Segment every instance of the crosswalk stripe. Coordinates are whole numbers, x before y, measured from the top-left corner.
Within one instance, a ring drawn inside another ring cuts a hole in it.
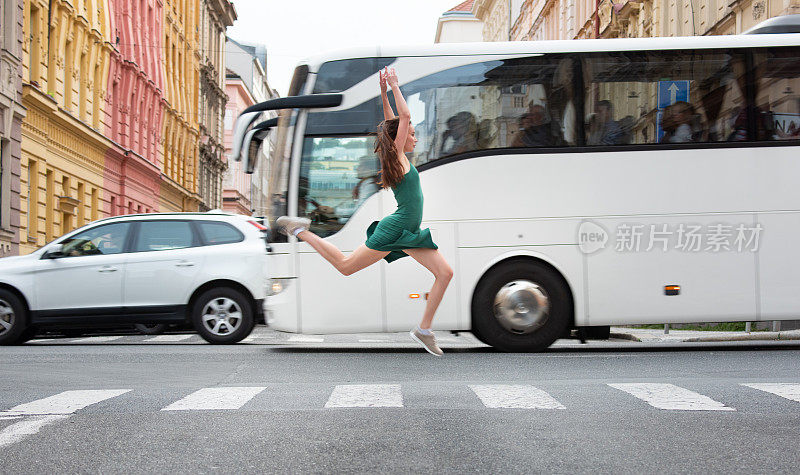
[[[0,431],[0,447],[2,447],[18,442],[29,436],[36,434],[42,427],[70,417],[69,415],[49,415],[47,416],[35,416],[24,419],[9,426]]]
[[[241,341],[241,342],[246,343],[252,342],[258,340],[272,340],[272,341],[276,340],[276,336],[275,335],[267,334],[252,334],[242,340]]]
[[[123,336],[96,336],[94,337],[89,337],[76,339],[69,342],[71,343],[105,343],[115,341],[123,338]]]
[[[316,337],[304,335],[293,335],[286,341],[291,342],[314,343],[324,342],[324,337]]]
[[[796,383],[740,383],[744,386],[774,394],[787,399],[800,402],[800,384]]]
[[[265,387],[216,387],[212,388],[203,388],[177,401],[162,409],[162,411],[193,410],[215,410],[238,409],[240,408],[254,397],[265,389]]]
[[[403,407],[402,395],[400,385],[396,384],[369,384],[365,385],[337,385],[334,389],[325,405],[326,408],[356,407]]]
[[[527,385],[469,385],[470,389],[477,395],[486,407],[491,408],[516,408],[539,409],[566,409],[563,405],[546,392],[533,386]]]
[[[704,410],[735,411],[735,409],[727,406],[704,395],[667,383],[620,383],[607,385],[628,393],[654,407],[669,410]]]
[[[90,405],[98,403],[102,401],[132,391],[129,389],[121,389],[119,390],[68,390],[52,396],[16,406],[9,410],[5,411],[0,411],[0,415],[56,415],[71,414]]]
[[[195,335],[185,335],[178,334],[174,335],[161,335],[155,336],[142,341],[149,342],[177,342],[186,340],[191,338]]]
[[[131,391],[129,388],[122,390],[70,390],[48,397],[16,406],[9,410],[0,412],[0,419],[12,418],[26,416],[21,420],[0,431],[0,448],[20,441],[39,432],[42,427],[70,417],[75,412],[88,406]]]

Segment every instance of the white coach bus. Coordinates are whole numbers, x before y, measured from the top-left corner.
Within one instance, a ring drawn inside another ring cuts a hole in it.
[[[347,253],[365,242],[367,225],[396,210],[392,190],[380,190],[375,183],[378,164],[372,148],[376,126],[382,119],[378,73],[385,65],[396,69],[420,141],[411,159],[419,171],[425,199],[423,223],[456,273],[433,321],[434,330],[468,331],[502,351],[540,351],[573,328],[585,328],[589,337],[607,335],[609,325],[630,324],[797,319],[800,314],[800,246],[794,243],[800,228],[800,34],[753,34],[733,36],[458,44],[360,49],[314,58],[297,67],[288,97],[252,106],[239,117],[236,130],[243,143],[240,155],[251,163],[270,128],[276,133],[277,152],[270,166],[271,228],[279,215],[311,217],[311,230]],[[316,334],[407,331],[420,321],[433,276],[410,258],[376,264],[349,277],[342,276],[307,244],[272,231],[270,263],[273,293],[266,301],[267,324],[280,331]],[[280,109],[280,118],[258,123],[260,113]]]

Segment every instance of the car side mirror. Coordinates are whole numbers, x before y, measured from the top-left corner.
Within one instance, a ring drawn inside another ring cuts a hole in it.
[[[63,251],[63,244],[55,244],[50,247],[43,256],[43,258],[52,259],[59,258],[64,256]]]

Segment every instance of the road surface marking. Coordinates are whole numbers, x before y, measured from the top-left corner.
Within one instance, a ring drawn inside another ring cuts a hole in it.
[[[164,411],[187,410],[215,410],[236,409],[240,408],[254,397],[265,389],[265,387],[217,387],[213,388],[203,388],[177,401],[162,409]]]
[[[735,411],[735,409],[727,406],[704,395],[667,383],[621,383],[608,385],[628,393],[654,407],[669,410],[704,410]]]
[[[252,334],[240,341],[245,343],[252,342],[256,340],[275,340],[276,336],[271,334]]]
[[[42,427],[70,417],[69,415],[50,415],[48,416],[33,416],[13,424],[0,431],[0,448],[20,441],[39,432]]]
[[[22,420],[11,425],[0,431],[0,447],[6,446],[22,440],[39,432],[42,427],[67,418],[75,412],[88,406],[119,395],[129,392],[129,388],[124,390],[76,390],[66,391],[52,396],[16,406],[9,410],[0,412],[0,418],[4,419],[25,416]]]
[[[491,408],[515,408],[538,409],[566,409],[563,405],[544,391],[529,385],[469,385],[470,389],[477,395],[486,407]]]
[[[334,389],[325,405],[326,408],[349,407],[403,407],[401,388],[399,384],[374,384],[372,385],[337,385]]]
[[[325,338],[321,337],[317,337],[304,335],[293,335],[288,339],[288,343],[289,342],[316,343],[323,342]]]
[[[190,334],[188,335],[174,334],[176,335],[161,335],[155,336],[151,338],[146,339],[143,341],[150,342],[177,342],[186,340],[191,338],[195,335]]]
[[[89,337],[72,340],[68,343],[105,343],[121,339],[124,337],[122,336],[98,336],[94,337]]]
[[[389,341],[385,339],[359,339],[358,342],[363,343],[388,343]]]
[[[102,401],[132,391],[129,389],[122,389],[120,390],[70,390],[45,398],[19,405],[7,411],[0,411],[0,416],[15,415],[58,415],[71,414],[90,405],[95,404]]]
[[[774,394],[787,399],[800,402],[800,384],[796,383],[740,383],[744,386]]]

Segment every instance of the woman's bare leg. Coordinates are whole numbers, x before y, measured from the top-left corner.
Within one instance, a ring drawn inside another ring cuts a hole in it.
[[[346,256],[335,246],[331,243],[324,240],[312,232],[305,230],[297,234],[297,237],[307,243],[344,275],[348,276],[377,262],[389,254],[389,252],[370,249],[363,244],[351,253],[350,255]]]
[[[453,270],[438,250],[425,248],[418,249],[407,249],[403,251],[413,258],[425,267],[434,275],[435,279],[434,283],[429,293],[420,328],[425,329],[430,329],[434,315],[453,276]]]

